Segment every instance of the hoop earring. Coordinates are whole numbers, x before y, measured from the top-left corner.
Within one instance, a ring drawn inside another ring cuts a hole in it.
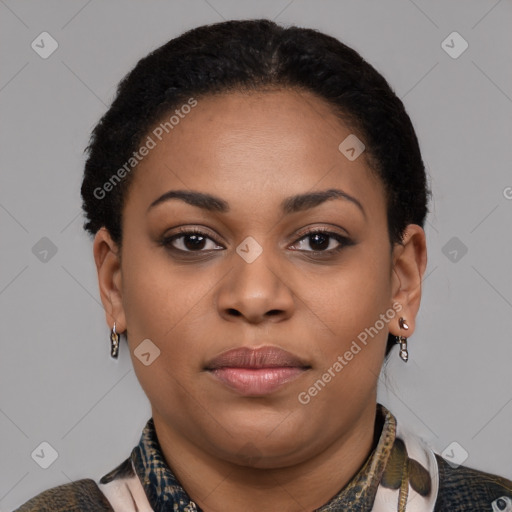
[[[396,337],[396,343],[400,343],[400,350],[399,354],[401,359],[405,362],[409,361],[408,360],[408,356],[407,337],[400,335]],[[410,328],[406,322],[403,317],[399,317],[399,325],[401,329],[407,330]]]
[[[119,335],[116,331],[116,325],[114,321],[114,324],[110,334],[111,350],[111,357],[116,359],[118,358],[119,350]]]

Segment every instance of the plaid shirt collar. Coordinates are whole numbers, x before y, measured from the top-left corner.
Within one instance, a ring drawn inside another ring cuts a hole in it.
[[[161,447],[156,434],[153,418],[150,418],[144,428],[138,445],[133,449],[131,456],[135,470],[143,486],[146,495],[154,512],[164,512],[172,510],[174,512],[197,512],[201,510],[191,499],[176,478],[165,461]]]
[[[200,507],[193,502],[174,475],[165,461],[156,433],[152,417],[143,429],[139,444],[132,451],[131,458],[146,495],[154,512],[201,512]],[[374,499],[396,437],[396,419],[384,406],[377,404],[377,411],[378,419],[383,428],[375,448],[363,466],[350,482],[335,496],[326,504],[319,508],[316,512],[331,512],[344,510],[361,511],[371,510]]]

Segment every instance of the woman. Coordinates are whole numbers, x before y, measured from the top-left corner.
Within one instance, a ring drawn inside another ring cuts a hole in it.
[[[426,260],[424,224],[429,193],[417,139],[407,113],[384,79],[354,51],[333,38],[313,30],[279,26],[267,20],[227,22],[193,29],[151,53],[120,83],[116,99],[93,132],[82,187],[85,228],[92,236],[101,297],[111,331],[111,356],[117,357],[122,332],[125,336],[137,376],[152,406],[152,415],[130,457],[98,481],[86,479],[43,492],[23,505],[18,511],[50,510],[181,511],[406,511],[512,510],[512,481],[464,467],[455,468],[398,425],[392,413],[376,402],[377,381],[383,362],[397,342],[401,359],[408,360],[407,338],[414,333]]]

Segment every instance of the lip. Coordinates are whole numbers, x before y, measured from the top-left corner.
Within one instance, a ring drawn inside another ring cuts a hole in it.
[[[224,352],[207,363],[205,369],[217,380],[231,389],[245,396],[262,396],[272,393],[287,383],[299,377],[311,367],[300,358],[280,348],[268,346],[257,348],[241,347]]]

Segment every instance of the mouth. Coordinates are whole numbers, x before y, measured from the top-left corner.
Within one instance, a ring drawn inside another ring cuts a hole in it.
[[[244,396],[262,396],[267,395],[277,390],[287,383],[302,375],[312,367],[298,357],[282,349],[270,346],[265,346],[257,349],[246,347],[230,350],[221,354],[209,362],[204,369],[220,383]]]

